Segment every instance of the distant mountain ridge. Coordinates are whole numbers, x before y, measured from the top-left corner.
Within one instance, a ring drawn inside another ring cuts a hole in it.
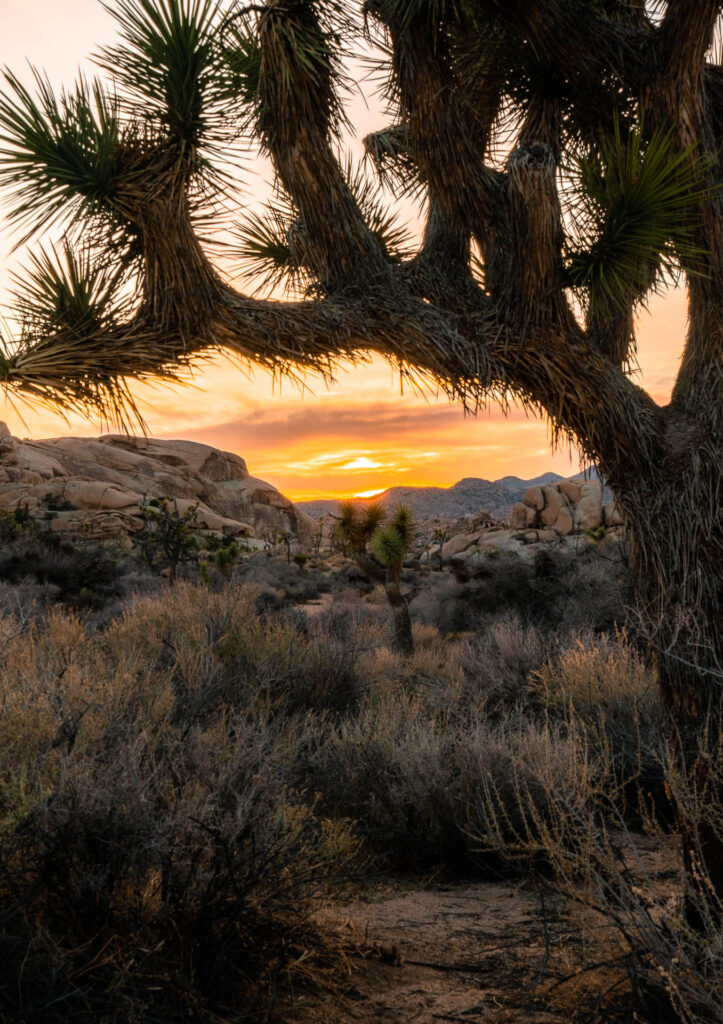
[[[472,477],[464,478],[449,488],[435,487],[411,487],[397,486],[390,488],[372,499],[386,505],[404,504],[409,507],[416,518],[422,520],[435,518],[448,519],[474,514],[484,509],[490,511],[496,518],[507,518],[514,504],[520,500],[528,488],[554,483],[568,478],[554,472],[547,472],[527,481],[511,474],[494,481]],[[308,515],[318,518],[338,507],[339,499],[319,499],[312,501],[298,501],[294,504]],[[606,501],[612,500],[609,490],[605,487]],[[575,474],[571,479],[578,479],[582,474]]]

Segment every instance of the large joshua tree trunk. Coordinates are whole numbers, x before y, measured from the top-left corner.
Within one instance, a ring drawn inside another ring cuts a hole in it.
[[[217,345],[276,370],[331,372],[335,362],[376,351],[419,380],[433,381],[470,408],[510,394],[549,417],[554,435],[573,439],[606,476],[626,516],[641,629],[658,657],[661,688],[685,766],[704,797],[713,795],[713,759],[720,756],[722,662],[718,619],[722,550],[719,494],[723,432],[723,173],[723,74],[709,54],[722,0],[667,0],[660,20],[649,18],[644,2],[569,0],[371,0],[363,5],[364,23],[382,35],[394,123],[364,140],[372,164],[396,187],[427,199],[423,242],[413,256],[395,251],[388,225],[338,161],[340,69],[353,25],[343,20],[349,5],[312,0],[266,0],[218,23],[216,5],[193,5],[197,31],[188,32],[170,16],[162,34],[140,0],[118,3],[126,56],[104,55],[109,69],[138,105],[127,126],[81,93],[64,111],[46,93],[39,107],[13,79],[0,103],[0,182],[10,187],[19,221],[70,213],[89,223],[89,241],[118,263],[122,315],[108,298],[74,302],[72,280],[48,311],[40,300],[58,287],[30,287],[19,344],[0,357],[0,379],[6,388],[64,406],[120,413],[131,402],[125,378],[164,375]],[[246,253],[292,273],[309,288],[297,302],[266,301],[243,294],[220,278],[196,232],[205,201],[222,179],[209,171],[215,147],[252,123],[289,203],[251,231]],[[683,271],[689,296],[689,328],[672,402],[661,408],[630,379],[636,309],[672,265]],[[723,837],[705,822],[682,820],[690,879],[706,874],[723,900]],[[500,126],[517,134],[504,167],[492,159],[491,142]],[[245,112],[228,128],[233,98]],[[135,305],[128,313],[128,282],[136,286]]]
[[[636,593],[639,631],[656,655],[661,691],[669,713],[673,745],[689,781],[687,806],[679,808],[684,864],[691,888],[685,909],[689,925],[702,931],[720,916],[723,890],[723,837],[721,833],[721,810],[723,806],[723,779],[721,768],[723,712],[721,602],[723,586],[721,568],[721,464],[709,444],[679,454],[677,467],[671,467],[663,484],[658,483],[654,492],[644,488],[623,495]]]

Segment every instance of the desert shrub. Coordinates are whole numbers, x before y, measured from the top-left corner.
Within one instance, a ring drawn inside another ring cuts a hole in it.
[[[602,546],[585,546],[580,551],[558,556],[563,563],[562,584],[553,600],[550,622],[558,629],[569,630],[591,629],[598,633],[613,633],[616,627],[624,626],[628,618],[628,609],[633,601],[630,574],[624,546],[618,541],[609,540]]]
[[[627,821],[641,824],[646,815],[642,803],[654,810],[661,822],[672,823],[672,805],[666,789],[663,769],[663,752],[667,745],[669,729],[654,671],[622,632],[597,636],[587,631],[548,658],[543,666],[530,672],[528,689],[542,704],[548,714],[583,734],[595,755],[609,761],[620,786],[620,797],[626,799],[625,816]]]
[[[633,831],[626,822],[624,796],[615,784],[616,765],[607,762],[607,785],[600,785],[599,767],[581,791],[572,790],[546,771],[545,760],[517,756],[511,764],[512,789],[497,786],[477,792],[480,805],[479,849],[535,871],[544,864],[546,883],[569,903],[580,908],[578,920],[582,941],[594,940],[599,959],[592,967],[606,970],[605,1019],[694,1024],[720,1024],[723,970],[723,907],[699,855],[693,876],[683,874],[678,837],[670,836],[655,813],[643,809],[642,829]],[[723,769],[719,755],[709,757],[710,785],[703,791],[681,772],[671,751],[661,753],[661,770],[679,822],[685,822],[699,834],[723,833]],[[579,971],[557,980],[554,987],[576,984]],[[585,750],[588,741],[579,732],[576,742]]]
[[[0,582],[0,606],[7,611],[11,610],[24,620],[32,616],[42,615],[46,609],[59,601],[60,595],[59,588],[49,583],[39,583],[31,578],[27,578],[17,583]]]
[[[427,701],[399,692],[392,698],[365,702],[358,712],[335,723],[323,718],[307,725],[306,742],[300,758],[308,785],[321,796],[325,808],[334,815],[348,814],[357,821],[359,831],[380,861],[394,868],[427,868],[442,865],[454,873],[486,873],[499,870],[505,861],[490,847],[483,851],[478,838],[490,830],[514,843],[526,823],[520,794],[534,801],[536,813],[544,820],[548,812],[548,787],[554,787],[582,805],[594,787],[605,783],[582,743],[559,728],[511,719],[493,725],[479,717],[466,717],[456,709],[435,713]],[[517,765],[529,763],[532,768],[523,778]],[[484,795],[493,793],[500,803]]]
[[[47,601],[54,599],[77,606],[99,608],[120,595],[118,562],[107,549],[97,544],[62,541],[51,536],[29,533],[3,545],[0,555],[0,581],[11,584],[29,584],[53,589],[46,594]]]
[[[346,821],[326,822],[290,783],[288,767],[296,758],[298,731],[277,729],[268,713],[223,702],[194,721],[178,710],[180,696],[171,666],[157,658],[163,646],[143,645],[141,627],[132,612],[102,635],[91,634],[80,620],[59,613],[23,629],[9,619],[3,622],[0,741],[0,980],[4,1019],[42,1021],[180,1020],[265,1019],[265,993],[275,965],[307,962],[309,945],[320,945],[309,922],[309,900],[325,876],[344,867],[356,853],[357,843]],[[148,599],[135,609],[152,610]]]
[[[662,721],[664,713],[655,675],[639,652],[629,643],[624,632],[617,631],[611,635],[596,635],[588,629],[565,646],[548,656],[543,667],[534,671],[534,680],[540,696],[548,709],[557,709],[564,714],[570,709],[578,720],[599,720],[602,714],[606,719],[619,725],[629,717],[631,707],[637,708],[651,725]]]
[[[0,509],[0,542],[6,543],[34,534],[37,530],[37,522],[31,515],[27,506],[19,505],[13,509]]]
[[[537,871],[591,885],[591,841],[613,848],[615,833],[641,827],[670,844],[663,808],[689,797],[664,760],[665,730],[651,672],[621,632],[602,636],[591,629],[558,633],[511,612],[477,619],[485,628],[447,636],[438,625],[415,623],[415,654],[405,658],[387,646],[385,612],[350,588],[312,618],[288,605],[259,613],[260,588],[239,583],[235,573],[222,587],[203,587],[182,581],[158,594],[137,596],[106,619],[52,610],[42,618],[8,613],[0,621],[0,937],[6,979],[24,963],[21,988],[13,987],[8,1019],[110,1021],[111,992],[123,1019],[242,1019],[287,951],[298,941],[318,948],[306,915],[315,878],[345,869],[360,840],[378,870],[443,869],[453,875]],[[163,1006],[153,993],[172,976],[182,980],[177,1002]],[[299,581],[299,567],[284,565],[282,572]]]
[[[234,566],[234,580],[237,585],[244,583],[261,588],[257,601],[259,611],[270,611],[279,610],[287,604],[304,603],[315,600],[323,592],[328,592],[332,585],[332,579],[317,565],[309,566],[308,561],[300,565],[295,555],[291,565],[284,559],[269,559],[265,553],[250,556],[241,563]]]
[[[411,611],[423,622],[437,624],[443,632],[480,631],[503,615],[512,615],[525,624],[534,624],[543,629],[565,632],[591,627],[596,632],[611,630],[626,620],[627,572],[622,548],[616,543],[599,552],[586,543],[582,551],[540,549],[531,563],[499,554],[494,558],[486,557],[475,566],[460,562],[456,571],[430,582],[412,602]]]
[[[453,797],[450,785],[449,761],[445,754],[446,740],[438,722],[421,712],[420,704],[409,695],[397,694],[394,698],[366,704],[355,714],[337,723],[323,718],[307,723],[303,770],[310,787],[321,796],[324,808],[333,815],[347,814],[357,821],[360,832],[380,861],[388,866],[414,868],[448,859],[458,861],[465,848],[454,825]]]
[[[472,634],[466,642],[465,660],[466,698],[469,702],[483,706],[487,718],[507,717],[511,712],[525,708],[532,712],[529,684],[532,674],[543,666],[561,641],[536,625],[524,622],[514,613],[505,612],[478,632]]]
[[[77,511],[78,507],[68,500],[48,492],[41,501],[42,506],[49,512],[70,511]]]
[[[361,654],[375,639],[376,621],[360,612],[330,611],[310,620],[289,608],[275,614],[258,611],[258,588],[231,585],[217,592],[181,582],[160,601],[152,596],[135,601],[120,620],[108,628],[102,641],[111,658],[121,659],[128,650],[139,650],[147,671],[170,672],[178,699],[178,713],[201,714],[225,701],[237,706],[262,705],[287,714],[306,709],[343,708],[354,703],[364,684],[356,671]]]
[[[381,645],[364,652],[358,669],[370,684],[357,712],[352,705],[340,721],[324,720],[311,725],[303,770],[308,787],[321,795],[330,814],[347,809],[377,856],[394,865],[428,866],[442,861],[456,870],[486,870],[500,858],[479,856],[469,836],[503,827],[495,810],[491,824],[484,823],[493,806],[484,794],[497,793],[508,817],[504,832],[513,846],[525,822],[520,806],[523,794],[534,802],[538,814],[547,814],[548,789],[555,788],[577,806],[605,792],[632,826],[651,805],[669,817],[670,808],[657,759],[665,741],[665,727],[650,671],[622,634],[602,639],[591,632],[559,639],[508,614],[480,634],[447,641],[431,626],[416,627],[424,639],[410,660]],[[515,766],[519,764],[535,766],[525,775]],[[542,847],[534,855],[544,860]]]
[[[464,605],[466,594],[466,587],[452,576],[438,574],[439,578],[434,578],[410,601],[410,612],[414,620],[426,625],[436,625],[444,635],[462,630],[469,624]]]
[[[582,737],[553,723],[537,723],[511,718],[491,729],[486,722],[475,723],[461,733],[455,752],[455,761],[461,792],[458,825],[465,835],[470,856],[483,866],[489,859],[497,869],[503,862],[527,873],[530,861],[546,874],[551,865],[542,838],[554,812],[551,795],[583,814],[596,793],[609,793],[613,780],[607,765],[592,758]],[[486,841],[491,834],[495,841]]]
[[[290,609],[284,616],[262,616],[255,622],[239,623],[239,627],[230,631],[223,652],[223,658],[236,693],[255,694],[254,698],[289,713],[305,710],[327,710],[342,711],[353,706],[368,685],[358,670],[361,654],[379,640],[376,620],[359,611],[329,609],[310,620]]]

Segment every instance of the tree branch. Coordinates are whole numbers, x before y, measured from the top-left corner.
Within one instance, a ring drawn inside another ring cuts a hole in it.
[[[443,216],[449,220],[451,230],[457,233],[483,237],[491,212],[491,200],[495,190],[495,175],[484,163],[493,121],[497,113],[500,95],[490,109],[475,110],[456,80],[451,61],[448,42],[443,34],[435,35],[432,27],[420,16],[405,27],[393,18],[385,22],[392,41],[392,71],[409,152],[421,179],[431,190]]]
[[[332,42],[320,23],[314,4],[303,0],[268,0],[258,25],[261,60],[258,127],[282,184],[298,208],[306,244],[301,239],[305,262],[314,277],[329,291],[368,286],[370,282],[388,278],[388,267],[380,244],[365,222],[330,145],[338,103],[335,95]]]
[[[563,237],[561,211],[556,186],[556,166],[552,149],[546,145],[537,143],[520,146],[511,153],[508,163],[509,197],[511,231],[510,248],[512,259],[510,279],[505,294],[505,315],[519,325],[520,345],[524,342],[530,330],[551,323],[565,324],[572,334],[576,327],[562,289],[562,247]]]
[[[650,73],[650,56],[653,44],[653,33],[639,27],[599,16],[590,6],[577,3],[572,0],[480,0],[480,7],[491,15],[500,17],[513,26],[530,42],[535,52],[552,61],[572,81],[598,84],[609,72],[630,88],[638,88],[647,81]]]
[[[705,54],[712,41],[716,21],[723,7],[720,0],[669,0],[659,35],[660,56],[657,75],[646,92],[643,102],[652,122],[674,126],[674,143],[679,152],[688,152],[688,162],[698,168],[701,185],[699,219],[692,236],[698,256],[680,259],[687,276],[689,304],[689,326],[683,356],[672,399],[675,409],[709,427],[718,439],[723,435],[723,403],[719,400],[723,389],[723,367],[719,356],[723,346],[723,165],[719,143],[720,113],[715,110],[717,76],[705,64]]]
[[[692,74],[697,77],[703,73],[705,54],[712,44],[715,25],[723,7],[720,0],[667,0],[665,15],[659,31],[659,63],[660,73],[677,81],[689,78]]]

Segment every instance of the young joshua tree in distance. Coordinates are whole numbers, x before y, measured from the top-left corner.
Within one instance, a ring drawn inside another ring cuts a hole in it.
[[[415,380],[431,382],[470,408],[511,395],[549,417],[554,437],[574,440],[611,485],[625,518],[641,633],[658,659],[660,684],[680,750],[704,800],[722,797],[711,766],[719,755],[723,701],[723,634],[720,623],[723,276],[723,72],[720,65],[721,0],[268,0],[246,6],[227,0],[116,0],[110,6],[122,39],[96,56],[113,88],[83,80],[59,95],[40,73],[32,90],[8,71],[0,103],[0,185],[23,241],[54,224],[66,232],[61,255],[40,248],[18,283],[16,330],[0,359],[0,381],[12,394],[129,421],[136,412],[129,381],[151,377],[171,379],[201,356],[220,348],[279,372],[332,374],[336,364],[379,352]],[[264,215],[241,217],[239,254],[255,275],[292,289],[288,301],[266,299],[233,287],[214,262],[213,224],[242,202],[228,171],[240,144],[256,139],[276,169],[276,198]],[[636,311],[673,273],[687,287],[689,319],[672,400],[660,406],[633,381]],[[345,65],[366,35],[377,48],[388,122],[364,141],[379,187],[340,158],[343,140]],[[723,838],[713,822],[683,825],[688,879],[705,876],[723,898]],[[420,245],[409,247],[386,198],[421,198],[426,222]]]
[[[348,500],[339,505],[336,532],[346,551],[370,579],[383,585],[393,614],[393,646],[403,654],[412,655],[414,648],[411,623],[407,601],[401,590],[400,581],[404,558],[413,541],[413,522],[410,510],[403,506],[397,506],[388,522],[386,509],[379,503],[360,505]]]

